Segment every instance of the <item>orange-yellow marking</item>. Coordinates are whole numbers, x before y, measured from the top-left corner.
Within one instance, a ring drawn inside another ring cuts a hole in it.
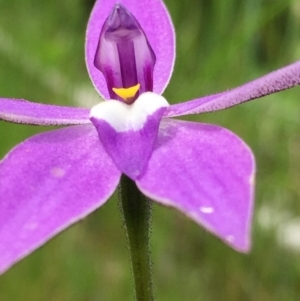
[[[122,98],[126,101],[131,99],[134,98],[134,97],[140,88],[140,84],[138,83],[137,85],[127,88],[112,88],[112,89],[118,96]]]

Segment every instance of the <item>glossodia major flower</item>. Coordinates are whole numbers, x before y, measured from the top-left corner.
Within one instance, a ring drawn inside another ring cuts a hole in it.
[[[234,89],[170,106],[162,95],[173,69],[175,53],[175,43],[173,25],[162,0],[122,0],[120,5],[111,0],[97,0],[88,24],[86,40],[86,57],[87,67],[94,86],[105,100],[91,109],[52,106],[14,99],[0,98],[0,118],[10,122],[40,125],[70,125],[68,127],[36,135],[19,144],[4,157],[0,164],[0,271],[3,272],[65,228],[91,213],[107,201],[115,190],[123,173],[133,180],[141,191],[152,200],[166,206],[174,207],[239,251],[246,252],[250,249],[250,241],[255,165],[251,150],[240,138],[226,129],[213,125],[176,120],[171,117],[221,110],[235,105],[292,87],[300,83],[300,61]]]

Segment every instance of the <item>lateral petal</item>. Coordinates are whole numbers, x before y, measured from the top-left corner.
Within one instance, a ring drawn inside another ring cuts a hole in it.
[[[63,125],[86,124],[90,124],[89,117],[89,110],[84,108],[68,107],[51,105],[31,102],[21,99],[14,99],[0,98],[0,120],[3,120],[15,123],[19,123],[37,125]]]
[[[196,114],[221,110],[255,99],[290,88],[300,84],[300,61],[297,62],[272,72],[264,76],[233,89],[216,94],[172,105],[166,110],[164,116],[168,117],[183,116],[181,115]]]
[[[142,192],[150,198],[164,205],[174,207],[223,240],[238,251],[247,252],[250,247],[250,235],[253,205],[253,194],[255,165],[252,153],[248,146],[238,137],[226,129],[213,125],[204,124],[175,120],[164,119],[161,124],[156,145],[144,174],[136,180],[136,184]]]
[[[114,191],[118,184],[120,176],[120,172],[105,151],[99,141],[96,131],[93,126],[81,125],[57,130],[39,134],[25,141],[14,148],[0,163],[0,273],[2,273],[19,260],[23,258],[61,231],[91,213],[107,201]]]

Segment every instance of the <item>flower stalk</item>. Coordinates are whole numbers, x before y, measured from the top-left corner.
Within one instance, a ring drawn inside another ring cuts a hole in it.
[[[151,203],[138,189],[135,183],[131,179],[124,175],[122,175],[120,185],[119,195],[121,207],[121,209],[125,224],[129,246],[132,264],[136,298],[137,301],[154,301],[153,295],[152,278],[150,254],[149,247],[149,242],[151,218]]]

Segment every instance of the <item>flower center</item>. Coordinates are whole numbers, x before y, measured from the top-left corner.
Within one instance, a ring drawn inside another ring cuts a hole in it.
[[[127,88],[112,88],[113,92],[117,95],[123,99],[127,102],[131,102],[135,97],[135,96],[140,88],[140,84],[139,83],[134,86]]]
[[[148,91],[153,91],[153,71],[156,59],[155,55],[149,43],[145,34],[140,25],[133,15],[121,4],[116,4],[113,8],[110,14],[103,25],[99,39],[98,46],[95,55],[94,64],[97,69],[102,72],[106,80],[108,90],[111,98],[119,100],[128,104],[133,103],[138,97],[141,94]]]

